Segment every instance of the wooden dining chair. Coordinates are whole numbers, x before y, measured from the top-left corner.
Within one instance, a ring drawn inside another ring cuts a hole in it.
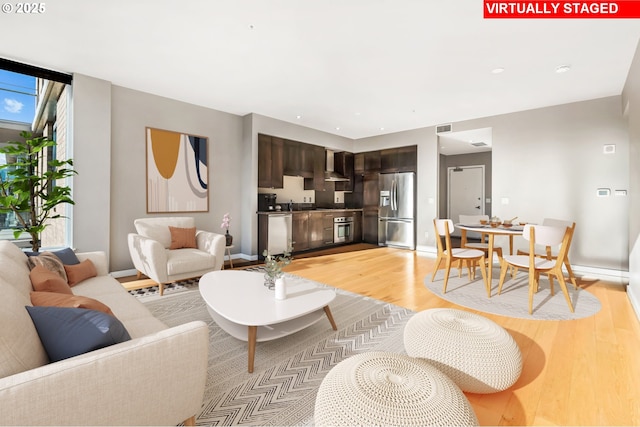
[[[561,227],[525,224],[523,231],[523,237],[529,241],[529,255],[508,255],[503,258],[497,294],[501,293],[507,271],[510,266],[524,269],[528,269],[529,314],[532,314],[534,293],[538,290],[540,273],[547,274],[550,284],[551,295],[554,295],[553,277],[557,278],[571,312],[574,311],[564,278],[562,268],[567,254],[572,233],[575,223],[570,227]],[[540,244],[544,246],[557,246],[561,247],[555,260],[535,256],[535,244]]]
[[[576,279],[571,267],[568,252],[569,252],[575,228],[575,223],[571,221],[554,219],[550,218],[544,218],[542,224],[543,225],[561,227],[570,227],[572,228],[564,264],[568,274],[569,279],[576,290],[578,288]],[[545,258],[549,260],[555,260],[557,257],[557,253],[554,253],[555,248],[551,246],[545,246],[542,248],[537,244],[535,255],[541,258]],[[519,249],[517,252],[518,255],[528,255],[530,251]],[[513,275],[517,272],[515,268]]]
[[[468,242],[467,239],[462,239],[461,243],[461,247],[466,248],[481,250],[488,254],[489,246],[486,240],[486,234],[481,234],[480,238],[480,242]],[[489,221],[489,215],[459,215],[459,223],[466,225],[475,225],[480,224],[480,220],[485,220]],[[502,248],[498,246],[499,247],[494,247],[494,251],[497,253],[500,263],[503,255]],[[492,263],[492,260],[488,260],[489,263]]]
[[[487,280],[486,271],[486,256],[484,251],[466,248],[452,248],[450,234],[454,228],[452,220],[448,219],[434,219],[434,227],[438,251],[437,259],[431,279],[432,283],[442,261],[445,260],[446,266],[443,288],[443,295],[446,291],[452,262],[458,262],[459,277],[461,274],[461,265],[463,261],[466,264],[470,280],[475,279],[475,267],[477,262],[479,262],[482,275],[488,297],[492,296],[490,286]],[[443,246],[441,237],[445,238],[445,246]]]

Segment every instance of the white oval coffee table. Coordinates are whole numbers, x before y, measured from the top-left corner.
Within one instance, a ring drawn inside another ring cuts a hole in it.
[[[253,373],[256,342],[268,341],[292,334],[314,324],[326,315],[333,329],[337,328],[328,305],[336,297],[335,290],[321,287],[314,283],[304,279],[287,277],[286,287],[287,297],[283,300],[276,300],[273,291],[264,286],[264,273],[238,270],[221,270],[207,273],[199,279],[199,290],[214,321],[226,332],[238,339],[248,341],[248,372]]]

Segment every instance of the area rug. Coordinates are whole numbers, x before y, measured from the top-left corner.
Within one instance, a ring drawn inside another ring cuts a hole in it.
[[[138,289],[129,290],[128,292],[139,299],[143,302],[153,299],[160,299],[165,296],[169,296],[183,292],[197,289],[199,278],[194,278],[165,284],[164,287],[163,296],[160,296],[159,291],[159,287],[156,285]]]
[[[494,266],[492,281],[491,298],[488,299],[480,271],[476,271],[476,279],[470,282],[466,269],[463,270],[462,277],[458,278],[458,269],[451,268],[446,294],[442,293],[444,270],[439,270],[433,282],[431,282],[431,274],[424,278],[425,287],[436,295],[445,300],[461,306],[488,313],[517,318],[543,320],[567,320],[578,319],[594,315],[601,309],[601,304],[597,297],[582,288],[575,289],[571,283],[567,282],[567,286],[575,313],[571,313],[558,283],[554,278],[554,296],[551,295],[549,282],[546,276],[541,276],[539,290],[534,296],[533,303],[533,314],[528,313],[528,272],[519,271],[515,278],[508,275],[503,286],[502,292],[498,296],[498,289],[500,269]]]
[[[247,343],[233,338],[217,326],[208,313],[196,286],[171,296],[141,300],[151,312],[169,326],[173,326],[195,320],[202,320],[208,324],[210,337],[209,365],[206,388],[202,409],[196,420],[197,425],[259,425],[263,426],[312,425],[313,412],[317,390],[322,380],[331,368],[349,356],[368,351],[388,351],[404,353],[403,338],[404,325],[415,312],[342,290],[336,290],[336,299],[329,305],[339,330],[333,331],[328,321],[324,319],[309,327],[292,335],[272,341],[257,343],[254,373],[247,373]],[[305,280],[297,276],[287,274],[287,282]]]

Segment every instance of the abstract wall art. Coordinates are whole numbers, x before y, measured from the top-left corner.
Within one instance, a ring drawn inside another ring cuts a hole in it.
[[[190,212],[208,212],[208,167],[207,163],[208,139],[205,137],[146,127],[147,209],[147,213]]]

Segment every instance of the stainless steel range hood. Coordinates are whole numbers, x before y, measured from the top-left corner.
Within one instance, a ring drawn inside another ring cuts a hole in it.
[[[325,181],[332,181],[336,182],[349,181],[349,179],[338,173],[334,169],[334,151],[327,149],[326,152],[326,162],[325,177]]]

